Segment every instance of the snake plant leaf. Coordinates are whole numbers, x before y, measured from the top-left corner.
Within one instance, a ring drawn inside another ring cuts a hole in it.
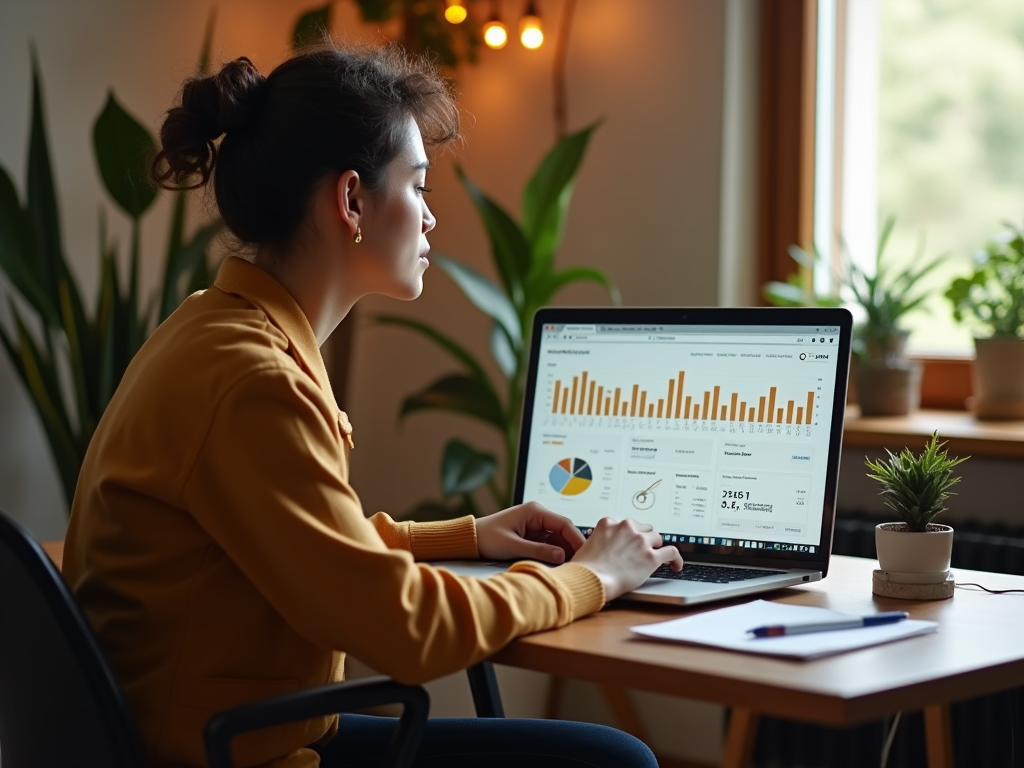
[[[433,259],[457,285],[475,306],[499,323],[508,335],[514,346],[522,342],[522,331],[516,308],[509,299],[494,283],[472,268],[453,259],[438,255]]]
[[[292,35],[292,44],[293,50],[297,50],[307,45],[316,44],[324,41],[330,29],[331,23],[331,2],[327,2],[325,5],[314,8],[302,14],[294,27]]]
[[[69,365],[71,372],[78,421],[81,432],[88,435],[92,434],[98,417],[92,409],[91,403],[95,381],[89,374],[90,363],[95,364],[95,359],[89,344],[91,337],[88,326],[83,322],[79,324],[67,280],[62,279],[59,286],[61,301],[61,315],[68,348]]]
[[[490,336],[490,348],[493,356],[504,376],[510,380],[515,376],[518,364],[518,354],[511,344],[507,335],[498,323],[492,325]]]
[[[116,264],[116,251],[106,240],[104,224],[101,220],[101,269],[99,293],[97,300],[95,322],[93,327],[94,339],[94,347],[97,352],[96,405],[97,413],[102,413],[112,396],[120,377],[115,370],[115,318],[120,300]]]
[[[504,209],[479,189],[465,173],[460,166],[456,164],[455,169],[458,176],[479,214],[489,238],[492,250],[492,257],[507,293],[515,307],[523,307],[523,282],[531,267],[532,258],[529,244],[520,228]]]
[[[37,272],[33,266],[37,259],[34,232],[31,219],[21,207],[14,184],[4,169],[0,166],[0,271],[6,275],[13,286],[39,315],[47,325],[52,327],[59,324],[59,319],[44,287],[39,283]]]
[[[483,368],[466,348],[451,338],[427,324],[400,316],[386,315],[378,315],[372,319],[378,324],[399,326],[417,332],[433,341],[469,370],[474,378],[483,386],[489,389],[495,400],[498,399],[488,376]]]
[[[58,283],[64,258],[61,242],[60,219],[48,144],[42,100],[42,85],[34,45],[31,50],[32,76],[32,101],[27,176],[27,210],[33,224],[37,249],[37,257],[33,265],[36,271],[37,281],[47,293],[52,307],[59,307]]]
[[[219,219],[201,226],[187,242],[176,241],[173,235],[165,265],[164,281],[162,285],[158,319],[161,323],[176,309],[183,299],[183,290],[188,291],[193,281],[193,277],[200,263],[205,265],[209,245],[223,228],[223,222]],[[172,231],[174,231],[179,211],[179,202],[183,217],[184,195],[179,192],[172,221]]]
[[[155,141],[147,129],[127,112],[116,100],[113,91],[109,91],[105,105],[93,126],[93,145],[96,160],[105,188],[117,205],[136,222],[154,202],[157,191],[148,180],[149,164],[156,151]]]
[[[216,15],[217,5],[212,5],[208,16],[201,47],[200,57],[198,62],[197,71],[200,76],[204,76],[208,74],[210,66],[212,43],[216,20]]]
[[[555,251],[561,243],[565,232],[571,198],[577,174],[591,137],[602,121],[597,121],[589,126],[560,140],[544,158],[524,189],[522,201],[522,214],[523,230],[533,253],[533,269],[540,274],[550,270]]]
[[[471,492],[483,485],[493,476],[497,469],[497,459],[493,454],[481,452],[459,439],[452,439],[445,445],[441,465],[441,481],[443,494],[446,499],[454,496]]]
[[[493,425],[504,432],[505,427],[505,418],[501,404],[488,389],[484,388],[476,379],[460,374],[452,374],[444,377],[434,382],[419,392],[406,398],[400,407],[399,418],[403,418],[412,413],[424,410],[447,410],[476,418]]]
[[[597,283],[603,286],[608,292],[614,304],[621,304],[621,295],[617,287],[606,273],[598,269],[584,266],[573,266],[547,275],[543,277],[537,291],[537,306],[530,309],[539,308],[549,303],[559,291],[571,284],[584,281]]]

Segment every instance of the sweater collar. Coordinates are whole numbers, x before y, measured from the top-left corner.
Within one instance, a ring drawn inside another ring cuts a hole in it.
[[[290,349],[299,365],[314,379],[322,391],[334,400],[333,392],[315,335],[304,313],[286,289],[266,271],[239,257],[228,256],[221,265],[214,285],[226,293],[240,296],[263,311],[271,322],[287,337]]]

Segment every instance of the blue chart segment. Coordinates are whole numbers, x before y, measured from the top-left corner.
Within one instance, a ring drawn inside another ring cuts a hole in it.
[[[591,484],[593,478],[591,469],[584,460],[577,458],[565,458],[553,466],[549,475],[549,481],[552,487],[560,494],[568,496],[577,495],[585,491]]]

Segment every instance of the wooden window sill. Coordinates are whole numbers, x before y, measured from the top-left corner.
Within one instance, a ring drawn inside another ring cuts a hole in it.
[[[918,452],[936,428],[941,438],[948,441],[948,448],[952,455],[1005,458],[1024,458],[1024,421],[980,421],[967,411],[923,409],[907,416],[887,417],[861,417],[857,406],[849,406],[846,413],[843,448],[887,448],[896,452],[906,446]]]

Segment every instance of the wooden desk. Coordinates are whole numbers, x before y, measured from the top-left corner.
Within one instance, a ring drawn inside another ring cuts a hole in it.
[[[592,681],[724,704],[733,708],[722,764],[723,768],[743,768],[749,761],[760,714],[835,726],[847,726],[892,715],[900,710],[924,709],[929,768],[953,768],[948,704],[1024,685],[1024,594],[992,595],[972,587],[957,588],[954,598],[945,601],[915,602],[875,597],[871,592],[871,574],[875,560],[834,556],[828,577],[821,583],[769,593],[768,597],[781,602],[825,607],[853,614],[906,609],[913,617],[939,621],[938,633],[808,662],[790,661],[637,639],[627,627],[678,617],[682,610],[617,605],[561,629],[535,634],[515,641],[491,659],[496,663]],[[956,570],[957,580],[977,582],[991,588],[1024,589],[1024,577]],[[709,610],[732,603],[723,603],[689,610]]]

